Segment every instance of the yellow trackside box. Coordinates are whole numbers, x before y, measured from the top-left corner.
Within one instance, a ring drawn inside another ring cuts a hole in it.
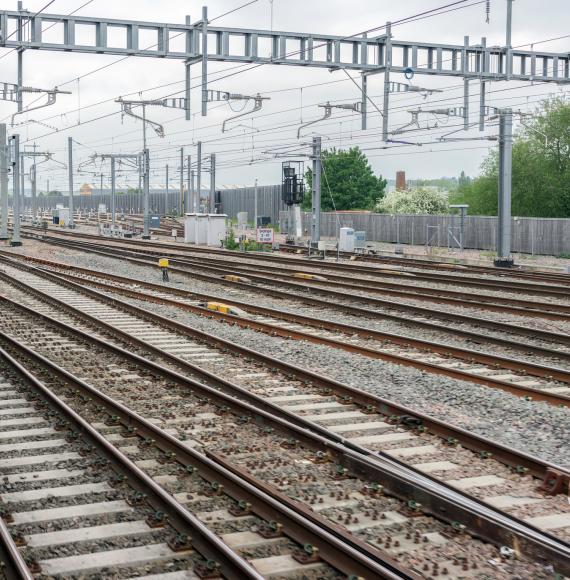
[[[303,279],[312,280],[325,281],[328,280],[324,277],[317,275],[307,273],[299,272],[295,272],[292,277]]]
[[[158,260],[159,267],[164,268],[168,268],[169,266],[169,260],[166,258],[162,258]]]
[[[229,314],[230,312],[230,306],[227,305],[222,303],[216,302],[208,302],[207,304],[207,308],[211,310],[217,311],[224,314]]]

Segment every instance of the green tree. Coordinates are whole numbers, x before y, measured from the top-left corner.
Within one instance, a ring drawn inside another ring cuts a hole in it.
[[[384,196],[386,180],[381,177],[375,175],[366,157],[357,146],[348,150],[338,150],[334,148],[322,151],[321,200],[321,207],[323,211],[332,211],[335,205],[337,210],[368,210],[373,208],[378,199]],[[311,210],[312,171],[308,169],[305,175],[308,186],[302,205],[303,210]]]
[[[544,102],[533,118],[523,120],[524,124],[515,137],[513,148],[512,209],[513,215],[543,217],[570,217],[570,103],[555,97]],[[481,175],[469,184],[462,184],[452,198],[455,203],[469,203],[471,214],[490,215],[497,215],[498,177],[498,151],[494,150],[488,156],[481,166]]]
[[[380,213],[399,214],[443,214],[448,213],[448,193],[434,188],[422,187],[417,187],[406,190],[394,191],[387,194],[384,198],[379,200],[375,210]]]

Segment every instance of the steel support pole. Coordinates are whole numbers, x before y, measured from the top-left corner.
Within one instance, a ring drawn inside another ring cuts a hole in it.
[[[513,117],[511,109],[504,109],[499,112],[500,125],[499,148],[499,181],[498,214],[497,257],[495,264],[498,266],[513,266],[513,261],[511,254],[511,199],[512,177],[512,145],[513,141],[512,132],[512,122]]]
[[[111,155],[111,224],[114,231],[116,223],[116,192],[115,169],[115,157]]]
[[[197,206],[196,201],[194,196],[192,175],[191,162],[191,157],[189,154],[187,157],[187,181],[186,204],[185,204],[189,209],[187,211],[197,213]]]
[[[465,76],[464,76],[463,81],[464,92],[463,101],[463,108],[464,130],[468,130],[469,126],[469,79]],[[463,74],[466,75],[469,70],[468,54],[467,50],[469,46],[469,36],[464,36],[464,47],[462,55],[462,70]]]
[[[365,73],[362,73],[361,78],[362,95],[361,96],[362,99],[361,104],[361,127],[363,131],[367,129],[367,104],[368,99],[367,88],[367,77]],[[366,43],[362,43],[360,54],[361,64],[364,65],[368,63],[368,47]],[[363,38],[367,38],[367,34],[366,32],[362,34]]]
[[[254,185],[254,228],[257,232],[258,224],[258,180],[256,177]]]
[[[191,120],[191,64],[186,60],[185,67],[185,118],[187,120]],[[194,32],[188,32],[187,35],[186,48],[188,53],[192,52],[192,40]],[[191,19],[190,15],[186,15],[185,20],[186,25],[189,26],[191,25]]]
[[[179,206],[180,214],[183,215],[188,211],[185,201],[184,190],[184,149],[182,146],[180,149],[180,189],[179,196],[180,194],[179,202]]]
[[[144,153],[144,168],[143,183],[144,191],[143,224],[143,239],[150,239],[150,218],[149,207],[150,173],[150,167],[149,150],[145,148]]]
[[[506,33],[506,43],[505,60],[506,58],[505,67],[505,73],[508,81],[511,78],[512,72],[512,6],[514,0],[507,0],[507,10]]]
[[[367,103],[368,105],[367,98],[368,100],[367,93],[367,75],[363,73],[361,77],[362,96],[361,109],[361,129],[366,131],[367,127]]]
[[[321,221],[321,137],[314,137],[313,140],[312,189],[312,213],[311,236],[311,243],[316,245],[320,241]]]
[[[17,107],[18,112],[22,112],[23,108],[23,55],[24,49],[20,47],[17,51],[17,82],[18,86]],[[23,39],[23,19],[21,15],[17,22],[17,39],[20,43]],[[21,14],[23,10],[23,5],[22,1],[18,1],[18,10]]]
[[[197,203],[199,209],[201,205],[201,189],[202,167],[202,142],[198,140],[197,149],[197,175],[196,179],[197,183],[196,191]]]
[[[479,119],[479,131],[484,131],[485,127],[485,118],[486,96],[486,82],[482,79],[480,85],[480,96]],[[488,70],[488,59],[486,49],[487,40],[485,36],[481,40],[482,51],[481,60],[481,70],[484,77]]]
[[[202,9],[202,88],[202,116],[207,116],[208,94],[207,76],[208,54],[208,11],[207,6],[203,6]]]
[[[30,175],[30,179],[32,199],[32,214],[34,221],[37,216],[37,184],[36,163],[30,166],[30,170],[29,171]]]
[[[13,140],[13,155],[12,164],[13,186],[13,233],[11,242],[11,246],[20,246],[22,245],[20,237],[20,165],[21,161],[20,154],[19,135],[15,135],[10,138]]]
[[[69,218],[68,227],[73,228],[74,226],[74,196],[73,165],[73,141],[72,137],[68,137],[68,169],[69,191]]]
[[[20,207],[21,211],[25,206],[25,202],[23,199],[25,196],[25,159],[22,153],[20,156],[20,168],[19,166],[20,174],[19,176],[20,180],[20,185],[19,192],[21,197],[20,202]]]
[[[210,184],[209,207],[209,213],[215,213],[215,197],[216,175],[216,155],[211,153],[210,160],[211,167],[210,180]]]
[[[392,62],[391,24],[390,22],[387,22],[386,27],[386,39],[384,47],[384,64],[385,68],[384,73],[383,109],[382,130],[382,137],[383,141],[387,141],[388,137],[389,122],[388,124],[389,116],[390,88],[390,70]]]
[[[164,207],[164,212],[165,216],[168,215],[169,209],[169,166],[170,165],[166,164],[166,170],[165,181],[166,191]]]
[[[8,239],[8,215],[9,211],[8,204],[8,150],[6,140],[7,133],[5,124],[0,124],[0,209],[1,213],[0,234],[0,240],[4,240]]]
[[[146,107],[143,103],[142,107],[143,111],[143,158],[144,162],[143,165],[144,170],[143,177],[143,187],[144,191],[143,206],[143,239],[150,239],[150,223],[149,225],[150,217],[149,209],[150,197],[150,164],[149,151],[147,147],[146,130]]]
[[[465,230],[466,212],[466,208],[462,207],[461,209],[460,207],[460,251],[464,251],[465,239]]]
[[[192,168],[189,172],[189,180],[188,191],[191,192],[192,198],[192,203],[195,203],[195,172]],[[193,206],[194,208],[194,212],[198,212],[198,208]]]

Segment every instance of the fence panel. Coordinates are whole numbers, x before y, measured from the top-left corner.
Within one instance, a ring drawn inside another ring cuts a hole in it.
[[[322,226],[321,235],[325,238],[336,238],[338,227],[351,227],[358,231],[366,231],[366,240],[371,241],[417,245],[425,245],[429,232],[434,232],[439,227],[440,246],[448,246],[448,229],[451,228],[456,237],[460,225],[459,216],[443,215],[393,215],[365,213],[339,212],[338,215],[333,213],[323,213],[321,221]],[[521,218],[515,217],[512,221],[512,251],[521,253],[555,255],[570,254],[570,219],[556,218]],[[497,218],[490,216],[466,216],[464,245],[466,249],[474,249],[496,251],[497,227]],[[310,232],[311,214],[304,211],[301,215],[304,233]]]

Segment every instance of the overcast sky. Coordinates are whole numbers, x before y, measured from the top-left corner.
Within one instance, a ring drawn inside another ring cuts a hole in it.
[[[448,123],[450,132],[457,119],[430,119],[430,128],[393,138],[425,144],[382,149],[380,114],[370,105],[369,131],[360,131],[360,114],[336,110],[326,123],[313,125],[298,142],[295,135],[300,122],[318,118],[323,112],[317,106],[328,101],[351,103],[360,100],[359,90],[343,72],[290,66],[263,66],[214,82],[236,64],[209,63],[211,89],[268,96],[260,112],[229,125],[232,129],[222,134],[221,123],[233,113],[228,104],[213,104],[207,118],[196,115],[188,122],[179,111],[154,108],[147,113],[150,118],[164,124],[166,136],[161,139],[149,130],[149,141],[153,168],[152,185],[164,183],[164,167],[169,163],[171,180],[178,181],[180,146],[195,157],[197,140],[204,141],[204,157],[216,152],[219,169],[216,182],[221,185],[251,185],[256,177],[262,184],[280,182],[281,161],[263,153],[278,147],[306,143],[313,131],[323,136],[323,147],[359,145],[368,155],[375,172],[391,179],[400,168],[411,178],[459,175],[461,170],[475,176],[491,142],[478,140],[449,143],[432,143],[447,131],[441,125]],[[182,61],[147,58],[126,58],[114,56],[26,50],[24,54],[24,85],[45,88],[58,86],[73,93],[59,96],[56,105],[15,118],[15,123],[27,122],[8,131],[18,131],[28,146],[36,142],[39,150],[50,150],[58,161],[67,162],[67,137],[76,139],[76,163],[85,162],[92,153],[135,153],[142,148],[142,125],[128,116],[122,120],[116,98],[127,95],[130,99],[182,96],[184,74]],[[447,4],[452,0],[273,0],[273,29],[278,30],[334,34],[346,36]],[[466,34],[474,45],[485,35],[488,46],[504,45],[506,0],[491,0],[490,24],[485,21],[485,2],[394,28],[394,39],[461,44]],[[568,34],[570,0],[518,0],[514,1],[513,46],[536,44],[536,49],[559,52],[570,51],[570,37],[548,42],[543,41]],[[182,23],[188,13],[194,22],[200,18],[201,2],[174,0],[94,0],[77,13],[82,15],[176,23]],[[461,79],[416,75],[412,82],[423,87],[443,90],[424,99],[419,95],[394,95],[391,100],[390,125],[392,130],[408,123],[411,117],[406,109],[462,106],[463,94]],[[546,96],[568,92],[553,84],[495,83],[490,83],[488,104],[530,111]],[[269,29],[271,25],[271,0],[260,0],[214,22],[220,26]],[[66,169],[51,161],[37,168],[40,191],[50,177],[50,187],[66,191]],[[15,82],[17,73],[15,52],[0,48],[0,81]],[[244,4],[247,0],[211,0],[208,5],[210,19]],[[69,14],[88,0],[55,0],[47,11],[54,14]],[[376,106],[382,107],[382,74],[369,78],[369,93]],[[9,124],[16,105],[0,100],[0,120]],[[23,6],[32,13],[42,8],[48,0],[26,0]],[[472,121],[476,121],[479,85],[473,81]],[[136,176],[125,173],[119,177],[119,183],[136,185]],[[16,9],[16,0],[1,1],[1,9]],[[193,67],[193,85],[199,85],[200,65]],[[97,181],[87,172],[76,178],[76,182]],[[87,171],[101,172],[101,163],[85,167]],[[200,88],[191,91],[194,104],[198,103]],[[402,75],[392,74],[392,81],[406,82]],[[458,136],[481,136],[476,130]],[[26,104],[38,96],[26,95]],[[56,26],[48,33],[61,34]],[[486,134],[493,134],[497,127],[490,127]],[[239,102],[232,107],[238,110],[243,106]]]

